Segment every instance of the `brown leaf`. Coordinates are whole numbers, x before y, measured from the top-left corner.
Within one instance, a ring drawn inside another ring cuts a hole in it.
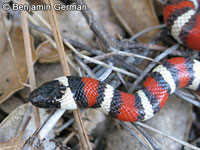
[[[12,138],[7,142],[0,143],[0,149],[11,150],[13,150],[15,148],[14,144],[15,146],[16,139]]]
[[[41,63],[45,63],[54,62],[59,60],[59,56],[58,51],[47,41],[45,41],[39,45],[36,50],[39,62]]]
[[[20,82],[18,74],[18,71],[19,71],[21,78],[22,83],[26,83],[28,78],[28,72],[26,63],[26,59],[25,52],[23,36],[22,31],[20,27],[13,27],[10,33],[10,36],[12,44],[14,49],[14,53],[17,63],[16,65],[16,62],[14,60],[10,46],[7,40],[5,45],[3,48],[0,58],[0,86],[0,103],[2,103],[4,101],[11,95],[15,92],[24,87]],[[33,40],[31,38],[32,44],[32,52],[34,62],[36,60],[36,56],[33,44]],[[17,72],[17,65],[19,68],[19,69]]]
[[[1,37],[0,35],[0,46],[1,44],[0,49],[0,60],[2,59],[1,56],[2,58],[2,54],[4,51],[5,47],[7,44],[7,40],[5,32],[4,28],[3,30],[4,27],[3,22],[1,17],[0,22],[0,29],[1,27],[0,33]],[[10,31],[10,30],[12,26],[11,21],[7,19],[4,19],[5,27],[6,25],[6,30]],[[1,14],[2,16],[6,16],[7,14],[3,12]]]
[[[56,49],[47,41],[45,41],[39,45],[36,50],[36,51],[38,58],[39,62],[42,63],[51,63],[55,62],[59,60],[59,55],[57,49]],[[69,48],[65,47],[65,49],[67,53],[69,52]]]
[[[125,36],[125,33],[123,29],[119,23],[112,10],[110,5],[109,4],[109,0],[97,1],[91,0],[87,0],[85,1],[87,5],[91,10],[94,15],[96,21],[97,20],[100,24],[104,25],[103,26],[106,30],[109,35],[114,37],[115,36],[118,34],[122,36]]]
[[[2,103],[1,102],[0,109],[2,110],[6,113],[9,114],[16,108],[19,106],[24,104],[24,102],[16,96],[14,95],[12,96]],[[29,88],[27,88],[29,92],[30,94],[30,92]]]
[[[121,23],[130,35],[133,35],[147,28],[158,25],[159,24],[156,16],[154,10],[153,5],[151,0],[128,0],[124,1],[120,0],[110,0],[110,3],[113,10],[115,14]],[[139,37],[139,40],[143,42],[147,42],[151,40],[158,32],[158,30],[153,30],[153,31],[146,33],[143,36]]]

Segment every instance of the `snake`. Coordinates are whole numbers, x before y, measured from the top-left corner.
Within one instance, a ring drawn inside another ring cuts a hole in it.
[[[97,109],[110,116],[119,120],[131,122],[140,121],[144,121],[153,117],[158,112],[161,110],[167,101],[169,96],[174,93],[176,89],[185,87],[192,90],[200,91],[200,61],[186,57],[173,57],[158,65],[154,68],[146,78],[142,88],[132,94],[126,93],[119,90],[106,83],[97,80],[93,78],[73,76],[62,76],[45,83],[30,93],[29,99],[32,104],[38,107],[43,108],[56,109],[75,110],[81,108],[92,108]],[[164,14],[164,20],[172,35],[178,42],[185,45],[191,49],[200,50],[200,34],[199,36],[200,28],[200,18],[197,13],[199,2],[198,0],[168,0],[165,5]]]
[[[200,2],[200,0],[168,0],[165,5],[164,12],[164,21],[167,26],[171,32],[171,34],[180,44],[184,44],[185,45],[189,48],[196,50],[200,50],[200,43],[199,45],[200,39],[200,16],[197,12],[199,8]]]

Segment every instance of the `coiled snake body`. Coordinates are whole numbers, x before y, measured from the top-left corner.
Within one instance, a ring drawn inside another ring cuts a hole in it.
[[[44,84],[30,94],[30,101],[36,106],[43,108],[60,108],[68,110],[73,110],[79,108],[98,108],[105,113],[120,120],[133,122],[134,121],[149,119],[163,107],[169,96],[171,94],[178,88],[186,87],[190,89],[200,91],[200,62],[194,59],[181,57],[176,57],[167,60],[165,63],[154,68],[151,73],[147,78],[142,89],[132,94],[125,93],[115,89],[109,85],[92,78],[82,77],[66,76],[60,77]],[[199,37],[200,29],[200,17],[195,13],[198,7],[199,1],[195,0],[168,0],[165,8],[164,15],[165,21],[171,30],[174,37],[179,43],[184,43],[191,48],[200,50],[200,35]]]

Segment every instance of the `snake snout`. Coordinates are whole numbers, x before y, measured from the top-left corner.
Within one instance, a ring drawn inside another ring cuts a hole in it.
[[[29,97],[29,101],[34,105],[37,106],[41,103],[40,102],[42,99],[41,95],[38,95],[36,92],[36,90],[32,92],[31,93]]]
[[[29,97],[30,102],[34,105],[41,108],[49,108],[48,103],[49,99],[48,101],[44,96],[43,98],[43,94],[38,92],[38,90],[36,90],[32,92]]]
[[[41,86],[35,90],[31,92],[30,96],[29,97],[30,102],[34,105],[41,108],[60,108],[60,103],[59,99],[61,99],[63,95],[65,90],[66,90],[66,87],[60,84],[59,81],[53,80],[55,81],[52,81],[45,83]]]

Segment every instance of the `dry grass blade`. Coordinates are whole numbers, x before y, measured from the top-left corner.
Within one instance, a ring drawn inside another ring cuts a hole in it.
[[[23,135],[28,124],[31,119],[31,117],[29,116],[25,123],[23,128],[19,136],[16,141],[15,145],[15,149],[13,150],[19,150],[17,149],[21,146],[19,145]]]
[[[161,24],[161,25],[151,27],[144,30],[136,34],[130,38],[130,40],[134,40],[138,38],[140,36],[146,33],[147,32],[151,31],[155,29],[158,29],[166,27],[166,25],[165,24]]]
[[[29,83],[30,81],[31,88],[30,86],[31,90],[32,91],[36,88],[35,75],[34,76],[33,62],[31,52],[30,39],[29,41],[30,37],[28,28],[27,15],[25,11],[21,11],[22,21],[22,26],[24,38],[24,42],[25,46],[26,54],[28,69]],[[26,1],[22,0],[21,3],[24,4],[25,2]]]
[[[132,125],[130,125],[132,124],[128,122],[124,122],[120,121],[120,125],[121,124],[131,132],[143,145],[146,149],[151,150],[153,150],[153,148],[149,142],[147,140],[138,130],[139,129],[137,129]]]
[[[64,46],[62,40],[62,39],[59,28],[57,20],[56,15],[53,8],[52,8],[50,13],[48,10],[49,19],[52,26],[52,30],[54,35],[54,39],[56,43],[57,48],[59,53],[60,60],[63,70],[64,74],[66,75],[70,75],[70,71],[69,69],[68,62],[65,55],[66,55],[65,53]],[[48,3],[52,4],[50,5],[53,6],[53,2],[51,0],[48,2],[48,0],[45,1]]]
[[[136,124],[142,127],[154,132],[158,134],[162,135],[162,136],[172,140],[185,146],[194,150],[200,150],[200,148],[199,148],[188,143],[181,140],[179,140],[171,136],[169,136],[162,132],[158,130],[156,130],[156,129],[149,126],[143,123],[139,122],[135,122],[134,124]]]
[[[21,11],[22,23],[23,34],[24,38],[24,42],[26,54],[26,58],[28,71],[28,74],[30,86],[31,91],[33,91],[36,87],[35,77],[34,72],[32,56],[31,49],[30,38],[28,26],[27,16],[27,12],[25,11]],[[39,115],[38,108],[34,107],[34,115],[36,123],[36,127],[39,128],[40,124],[40,119]],[[25,4],[25,0],[21,0],[21,4],[23,5]]]
[[[57,48],[59,52],[60,59],[64,74],[67,75],[71,74],[70,73],[68,64],[66,55],[64,50],[64,46],[62,40],[62,39],[59,28],[55,12],[55,11],[52,7],[51,12],[49,12],[49,17],[52,27],[54,35],[54,38],[56,42]],[[77,125],[80,138],[80,142],[82,147],[84,150],[88,149],[92,149],[90,145],[89,139],[87,135],[86,131],[83,125],[83,120],[82,122],[81,116],[79,110],[75,110],[73,111],[76,122]],[[46,0],[46,3],[51,5],[53,8],[53,1],[51,0]]]
[[[195,106],[200,108],[200,102],[196,101],[196,100],[191,98],[187,96],[182,94],[184,92],[180,92],[178,89],[176,92],[175,90],[175,94],[181,98],[194,105],[195,105]]]

